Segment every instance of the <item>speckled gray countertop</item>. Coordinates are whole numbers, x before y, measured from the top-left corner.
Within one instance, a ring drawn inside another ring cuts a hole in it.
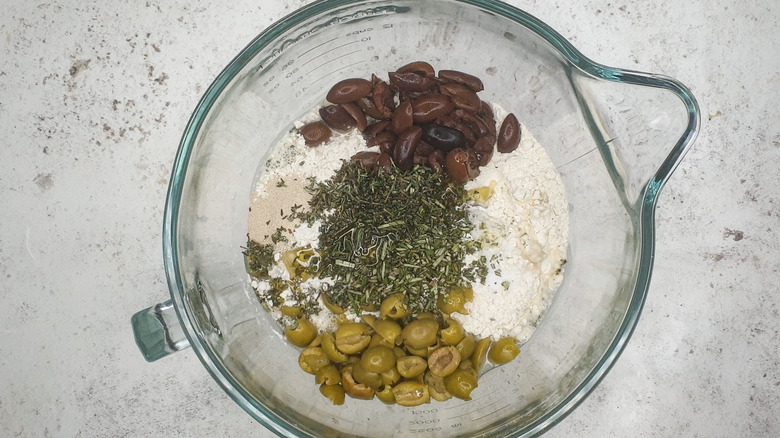
[[[165,299],[167,292],[161,253],[161,222],[170,166],[188,116],[213,78],[263,28],[305,3],[300,0],[274,2],[234,1],[4,0],[0,17],[0,381],[0,437],[204,436],[272,436],[225,395],[189,350],[148,365],[137,350],[128,320],[134,312]],[[685,2],[591,0],[579,1],[510,1],[547,22],[591,58],[604,64],[670,75],[689,86],[700,102],[703,118],[699,138],[665,188],[658,207],[657,246],[654,275],[645,309],[631,342],[611,372],[586,401],[547,435],[552,437],[667,436],[780,436],[780,249],[780,126],[777,108],[780,101],[780,25],[775,1],[694,0]]]

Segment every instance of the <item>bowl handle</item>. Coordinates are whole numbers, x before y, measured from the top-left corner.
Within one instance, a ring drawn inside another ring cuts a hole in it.
[[[146,361],[152,362],[168,355],[189,347],[189,342],[181,326],[171,300],[169,300],[133,314],[131,321],[136,342]]]

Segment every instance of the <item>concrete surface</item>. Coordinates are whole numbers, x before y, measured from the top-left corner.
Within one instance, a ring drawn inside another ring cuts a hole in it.
[[[0,437],[272,436],[225,395],[189,350],[147,365],[134,344],[128,318],[136,311],[167,298],[161,251],[161,222],[170,167],[184,124],[207,86],[236,53],[266,26],[305,3],[301,0],[271,1],[4,0],[0,16],[0,351]],[[780,127],[777,110],[780,99],[779,15],[774,1],[695,0],[684,2],[589,0],[576,2],[512,0],[514,4],[548,22],[588,56],[604,64],[672,75],[690,87],[700,102],[703,117],[700,137],[664,190],[658,209],[656,264],[649,297],[633,339],[607,378],[575,412],[550,432],[548,437],[780,436],[780,293],[780,241]]]

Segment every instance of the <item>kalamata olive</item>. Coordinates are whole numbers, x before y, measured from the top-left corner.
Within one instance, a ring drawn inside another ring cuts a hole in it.
[[[363,136],[367,141],[375,137],[379,134],[387,130],[391,125],[390,120],[379,120],[367,126],[363,132]]]
[[[464,85],[457,83],[446,83],[439,86],[440,92],[451,97],[452,101],[456,107],[474,111],[480,110],[481,104],[481,100],[472,89]]]
[[[460,71],[452,70],[440,70],[438,74],[439,79],[445,82],[451,82],[464,85],[476,92],[482,91],[484,88],[482,81],[477,77]]]
[[[436,150],[434,147],[427,143],[423,141],[421,141],[418,145],[418,146],[415,152],[415,156],[429,157],[428,156],[435,150]]]
[[[444,170],[446,158],[443,152],[437,149],[432,154],[428,156],[428,166],[436,172],[441,174]]]
[[[340,104],[341,107],[346,110],[355,121],[358,131],[362,132],[366,129],[367,125],[367,119],[365,115],[358,105],[354,103],[347,103],[345,104]]]
[[[366,169],[375,169],[380,153],[371,151],[360,151],[353,155],[350,159],[352,161],[357,161]]]
[[[392,120],[392,130],[398,135],[413,125],[413,108],[411,102],[407,101],[400,103],[393,113]]]
[[[481,115],[489,116],[492,120],[494,117],[493,111],[491,105],[487,102],[483,100],[481,103],[480,110],[477,112]]]
[[[378,169],[390,169],[394,166],[392,158],[388,153],[382,152],[378,158],[377,161],[376,165]]]
[[[392,115],[394,107],[393,92],[385,81],[379,81],[374,87],[372,96],[373,102],[376,108],[382,116],[381,118],[390,118]]]
[[[330,128],[324,123],[320,121],[309,123],[300,128],[300,132],[304,139],[306,146],[314,147],[326,142],[330,139],[332,132]]]
[[[339,131],[347,131],[356,126],[356,121],[341,105],[328,105],[319,109],[319,114],[323,121],[332,129]]]
[[[401,91],[424,91],[430,89],[437,84],[436,80],[412,71],[406,72],[390,72],[388,75],[390,82]]]
[[[466,144],[466,137],[462,132],[456,129],[435,123],[422,125],[422,140],[429,144],[435,148],[447,152],[455,148],[464,147]]]
[[[455,116],[453,112],[449,114],[441,117],[436,120],[436,123],[456,130],[461,132],[465,138],[465,145],[470,146],[477,140],[477,135],[472,127],[462,119]]]
[[[431,64],[427,62],[423,61],[416,61],[405,65],[395,70],[400,73],[409,72],[413,72],[421,74],[426,77],[431,78],[435,78],[435,71]]]
[[[474,149],[477,153],[480,166],[484,166],[488,164],[493,156],[495,139],[493,137],[485,136],[484,137],[480,137],[474,145]]]
[[[399,135],[394,148],[393,157],[395,164],[399,169],[406,171],[410,170],[413,166],[413,161],[415,150],[421,139],[422,133],[422,129],[418,126],[415,125],[408,128]]]
[[[459,184],[463,184],[479,175],[478,160],[474,151],[461,148],[457,148],[450,151],[446,157],[445,167],[448,175],[452,178],[453,181]]]
[[[373,101],[373,97],[369,96],[356,100],[358,101],[353,102],[358,105],[365,114],[375,119],[385,119],[389,117],[389,114],[385,114],[379,111],[375,105]]]
[[[521,131],[519,123],[515,115],[510,113],[504,120],[499,131],[497,141],[497,150],[502,153],[506,153],[511,152],[518,147],[521,137]]]
[[[429,94],[412,101],[413,115],[414,123],[426,123],[434,121],[439,117],[452,112],[455,108],[451,98],[443,94]]]
[[[379,134],[373,138],[367,141],[366,146],[368,147],[379,146],[380,152],[391,154],[395,146],[397,136],[391,131],[386,131]]]
[[[372,84],[367,80],[360,78],[351,78],[337,82],[329,91],[326,96],[326,100],[332,103],[337,104],[352,102],[369,95],[372,91]]]
[[[458,108],[453,112],[453,116],[459,119],[471,128],[477,137],[491,135],[495,138],[495,123],[492,131],[487,123],[474,112],[460,108]]]

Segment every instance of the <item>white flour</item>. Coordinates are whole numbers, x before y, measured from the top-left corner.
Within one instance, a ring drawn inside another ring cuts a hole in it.
[[[550,304],[553,294],[562,281],[562,264],[565,260],[568,241],[568,209],[562,182],[547,154],[526,128],[522,126],[522,141],[515,151],[505,154],[496,152],[488,165],[482,168],[479,176],[465,185],[468,190],[493,184],[494,193],[484,205],[476,205],[469,209],[469,218],[476,225],[471,238],[488,240],[481,252],[470,257],[484,255],[489,260],[489,272],[484,284],[474,283],[474,301],[466,305],[469,315],[453,314],[466,330],[480,337],[490,336],[496,339],[510,335],[522,343],[529,339],[541,316]],[[502,108],[494,105],[495,118],[502,120],[506,113]]]
[[[523,125],[519,148],[507,155],[496,152],[488,165],[481,168],[480,176],[465,186],[470,189],[493,185],[494,193],[484,204],[469,207],[469,216],[475,226],[471,238],[486,240],[482,251],[466,261],[483,255],[489,260],[485,284],[474,284],[474,301],[466,305],[469,315],[453,314],[466,330],[479,337],[499,338],[510,336],[523,343],[528,340],[562,280],[562,264],[565,260],[568,241],[568,211],[562,183],[546,153]],[[308,194],[303,183],[310,176],[321,182],[331,177],[346,160],[359,151],[368,150],[360,133],[353,130],[346,134],[337,135],[326,144],[313,148],[306,146],[298,131],[286,135],[258,181],[250,215],[250,238],[258,241],[269,228],[269,217],[285,215],[296,204],[307,205]],[[318,228],[317,223],[311,228],[299,225],[290,234],[289,247],[317,246]],[[334,328],[334,315],[320,303],[323,310],[311,319],[322,331]],[[315,291],[320,284],[333,281],[327,278],[308,280],[301,285],[303,289]],[[319,119],[317,113],[313,112],[294,124],[297,129],[307,122]],[[493,105],[496,120],[502,121],[507,113],[501,106]],[[268,289],[267,281],[252,281],[252,286],[259,291]],[[272,275],[287,276],[286,270],[278,265]]]

